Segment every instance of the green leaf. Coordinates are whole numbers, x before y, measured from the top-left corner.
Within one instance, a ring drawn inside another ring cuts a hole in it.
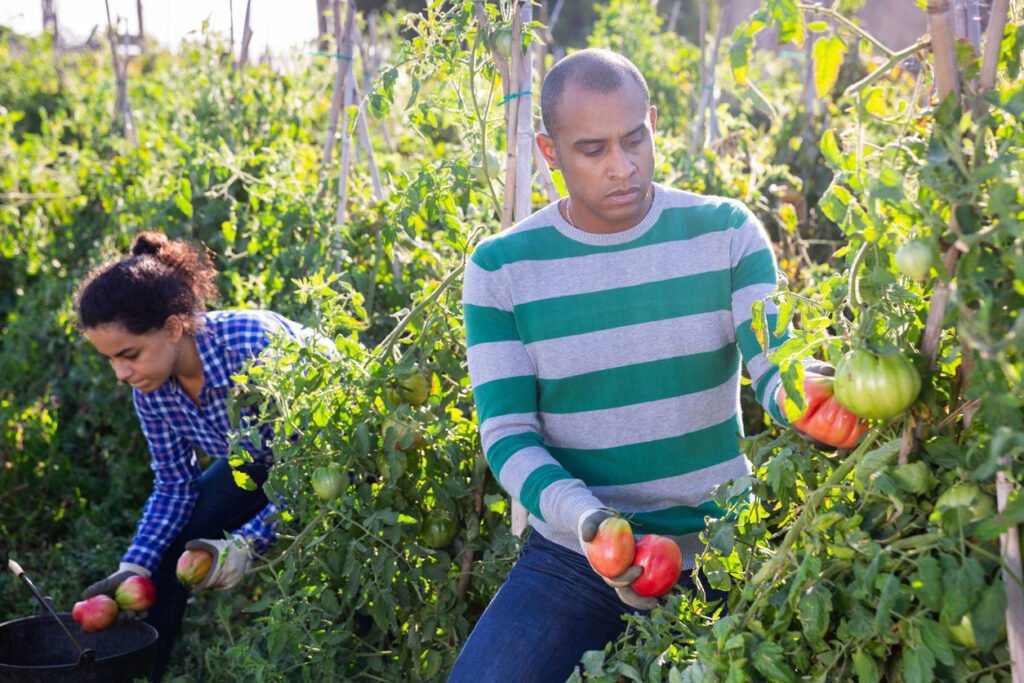
[[[824,98],[829,94],[838,77],[843,58],[847,50],[845,43],[836,34],[829,37],[821,36],[814,42],[812,53],[814,64],[814,76],[816,91],[819,98]]]
[[[939,623],[923,616],[918,624],[920,629],[923,642],[933,654],[936,660],[945,665],[950,666],[954,665],[955,661],[954,655],[947,635],[942,628]]]
[[[943,595],[942,574],[938,561],[933,557],[927,556],[917,560],[917,569],[910,577],[910,586],[924,607],[934,610],[939,610],[943,603]]]
[[[839,147],[834,129],[828,129],[822,136],[820,144],[821,151],[825,161],[828,166],[834,169],[839,169],[842,165],[842,155]]]
[[[906,648],[903,653],[902,667],[905,683],[933,683],[934,679],[934,659],[928,648]]]
[[[813,643],[822,643],[823,638],[829,627],[831,610],[831,595],[825,587],[819,584],[812,587],[801,596],[798,615],[806,637]]]
[[[997,580],[991,585],[985,587],[982,591],[980,600],[970,612],[975,639],[979,648],[984,652],[989,652],[999,638],[1004,625],[1006,604],[1006,598],[1004,586],[1002,581]]]
[[[786,664],[788,660],[781,646],[776,643],[765,641],[761,641],[754,652],[752,658],[752,663],[755,669],[769,680],[774,682],[787,683],[796,681],[796,675],[792,668]]]
[[[865,482],[875,473],[890,463],[898,455],[900,447],[900,441],[897,439],[888,442],[877,448],[867,453],[855,469],[855,478],[861,482]]]
[[[253,479],[247,473],[236,470],[232,470],[233,479],[236,485],[237,486],[247,491],[254,491],[257,487]]]
[[[867,652],[862,649],[855,652],[853,659],[853,667],[859,683],[878,683],[880,677],[876,660]]]

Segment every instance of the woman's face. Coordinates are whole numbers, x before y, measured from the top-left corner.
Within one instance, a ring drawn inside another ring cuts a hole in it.
[[[97,350],[109,360],[118,380],[123,381],[142,392],[149,393],[156,390],[172,376],[179,353],[182,328],[177,318],[171,317],[165,327],[139,335],[133,334],[119,323],[110,323],[87,329],[85,335]]]

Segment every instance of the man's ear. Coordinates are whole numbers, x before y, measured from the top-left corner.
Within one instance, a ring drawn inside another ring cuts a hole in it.
[[[554,141],[551,136],[545,133],[537,133],[536,140],[539,148],[544,159],[552,170],[556,170],[560,168],[558,162]]]
[[[184,332],[184,326],[179,315],[172,315],[167,318],[164,324],[163,328],[168,335],[171,343],[175,343],[180,340]]]
[[[651,104],[650,109],[650,118],[652,130],[656,130],[657,111],[655,106]]]

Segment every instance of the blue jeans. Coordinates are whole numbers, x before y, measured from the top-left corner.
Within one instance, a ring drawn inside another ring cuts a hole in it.
[[[626,630],[623,614],[640,611],[621,602],[613,588],[609,587],[591,567],[585,557],[547,540],[532,530],[513,568],[474,628],[458,657],[448,683],[524,683],[563,682],[571,675],[585,651],[602,649]],[[684,571],[677,584],[692,592],[695,588],[690,571]],[[709,591],[708,599],[727,597],[723,591]]]
[[[250,464],[237,468],[250,475],[258,487],[252,491],[245,490],[235,485],[231,467],[226,459],[216,459],[204,472],[199,483],[199,495],[189,520],[165,553],[159,566],[151,577],[156,589],[157,600],[144,620],[157,629],[159,635],[155,663],[150,679],[155,683],[160,682],[169,661],[172,647],[180,630],[187,601],[192,591],[177,580],[176,563],[187,542],[197,538],[223,539],[225,532],[235,531],[266,506],[268,501],[261,487],[267,479],[268,468]]]

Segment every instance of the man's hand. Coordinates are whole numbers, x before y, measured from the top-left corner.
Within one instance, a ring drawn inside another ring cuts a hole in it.
[[[631,584],[643,573],[643,568],[638,566],[632,566],[618,576],[611,578],[598,574],[606,584],[614,588],[621,601],[630,606],[642,610],[650,610],[662,603],[657,598],[642,596],[632,589]],[[578,538],[586,557],[589,544],[595,537],[602,522],[613,514],[609,511],[601,508],[594,508],[584,512],[579,518],[577,525]]]
[[[225,590],[235,587],[241,580],[252,563],[252,558],[245,540],[238,534],[229,539],[195,539],[186,543],[185,550],[204,550],[210,553],[214,559],[212,566],[206,576],[192,588],[196,592],[208,589]]]
[[[118,570],[106,578],[94,583],[86,588],[82,593],[82,598],[87,599],[99,594],[105,594],[114,599],[117,588],[123,581],[132,576],[142,576],[148,579],[152,573],[137,564],[122,562],[119,566]],[[146,610],[122,610],[118,612],[117,620],[132,620],[144,618],[147,614]]]

